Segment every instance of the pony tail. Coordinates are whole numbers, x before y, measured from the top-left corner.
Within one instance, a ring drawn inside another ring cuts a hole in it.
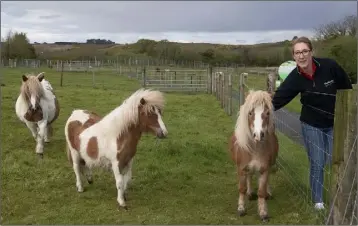
[[[66,141],[66,147],[65,145],[66,151],[66,152],[68,160],[69,161],[72,166],[73,164],[73,163],[71,151],[69,146]]]

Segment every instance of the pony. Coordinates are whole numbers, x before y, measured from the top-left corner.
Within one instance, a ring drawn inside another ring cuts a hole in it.
[[[258,184],[258,212],[262,221],[268,221],[268,212],[266,199],[272,196],[269,186],[269,169],[275,164],[278,153],[278,140],[275,131],[273,116],[272,93],[260,90],[256,91],[250,90],[245,100],[244,104],[240,106],[237,120],[235,125],[235,129],[230,138],[229,143],[229,149],[231,154],[231,158],[235,163],[237,167],[238,185],[239,194],[238,203],[238,213],[240,217],[246,215],[245,204],[245,194],[251,201],[254,196],[251,185],[251,180],[254,173],[259,173]]]
[[[120,105],[103,117],[100,116],[96,113],[81,109],[74,109],[66,122],[64,132],[65,132],[67,156],[73,168],[75,174],[77,191],[82,192],[84,191],[81,179],[81,175],[86,177],[88,183],[92,184],[92,169],[101,167],[108,170],[112,170],[115,178],[115,182],[117,190],[117,195],[118,209],[122,208],[127,209],[126,202],[127,199],[125,194],[128,182],[131,180],[133,159],[136,153],[139,141],[143,133],[152,133],[158,138],[165,138],[168,132],[162,118],[163,109],[165,103],[163,92],[147,89],[139,89],[126,99]]]
[[[49,137],[53,135],[53,130],[52,125],[59,115],[60,109],[59,102],[50,83],[50,82],[45,79],[44,71],[37,75],[33,74],[26,74],[22,75],[22,84],[20,88],[20,93],[15,104],[15,111],[17,116],[21,122],[25,123],[28,128],[31,132],[36,142],[36,154],[43,158],[44,142],[49,143],[50,141]]]

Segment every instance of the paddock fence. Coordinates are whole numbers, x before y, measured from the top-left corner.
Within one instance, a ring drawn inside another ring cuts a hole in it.
[[[325,205],[325,210],[319,211],[313,209],[312,193],[310,184],[315,182],[313,178],[310,182],[310,163],[308,159],[299,118],[299,114],[289,111],[285,108],[276,111],[274,116],[276,129],[279,139],[280,150],[277,163],[275,167],[278,173],[274,173],[271,180],[277,180],[281,177],[288,182],[287,187],[287,192],[292,192],[297,194],[302,199],[298,200],[289,200],[293,204],[292,208],[299,208],[302,212],[315,213],[317,224],[334,225],[357,225],[357,215],[358,209],[357,204],[358,194],[357,190],[358,184],[357,172],[358,168],[358,157],[357,132],[358,128],[357,111],[358,106],[357,93],[357,85],[353,84],[353,90],[339,90],[336,95],[336,104],[334,116],[334,128],[332,134],[323,132],[319,130],[314,131],[315,135],[328,140],[333,146],[333,152],[329,153],[326,148],[320,151],[325,154],[327,159],[332,159],[332,163],[327,165],[321,164],[315,165],[322,169],[324,175],[323,192],[323,201]],[[208,92],[215,96],[226,113],[236,120],[239,107],[245,102],[245,94],[250,90],[259,90],[276,91],[277,69],[271,68],[265,72],[245,71],[239,74],[221,73],[217,71],[213,73],[211,90]],[[315,146],[317,151],[320,147],[308,138],[306,138],[308,144]],[[315,95],[329,95],[324,93],[318,93]],[[315,109],[318,111],[325,111],[321,109]],[[298,104],[299,96],[296,101]],[[319,183],[317,179],[316,184]]]
[[[209,64],[201,61],[195,60],[180,60],[158,59],[149,58],[141,57],[132,57],[118,56],[116,57],[112,57],[108,59],[100,59],[96,57],[83,57],[83,59],[71,60],[61,59],[63,60],[45,59],[1,59],[0,63],[2,67],[18,68],[25,67],[45,67],[52,68],[56,67],[62,62],[69,64],[79,64],[80,61],[82,65],[83,64],[89,64],[96,68],[105,68],[109,66],[117,68],[120,70],[121,66],[132,67],[165,67],[188,68],[197,69],[204,68],[208,68]],[[229,64],[223,63],[219,64],[214,64],[215,67],[231,68],[240,67],[245,67],[245,64],[237,64],[231,63]]]
[[[210,77],[208,69],[184,70],[186,69],[167,69],[163,70],[159,69],[151,70],[147,70],[145,67],[143,70],[142,76],[140,76],[140,80],[142,83],[144,88],[150,88],[168,92],[207,92],[209,84],[208,83]]]

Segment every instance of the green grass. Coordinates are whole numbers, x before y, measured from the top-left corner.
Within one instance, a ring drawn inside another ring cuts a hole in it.
[[[85,184],[85,192],[80,194],[76,190],[74,173],[65,155],[64,123],[74,108],[83,108],[93,110],[102,115],[112,110],[140,86],[138,81],[115,75],[101,75],[104,86],[93,89],[91,85],[91,78],[80,73],[66,73],[64,86],[60,87],[60,73],[47,71],[46,77],[52,84],[59,99],[61,109],[59,118],[54,124],[54,136],[49,144],[45,145],[44,160],[39,160],[35,154],[35,143],[28,129],[15,117],[14,106],[19,90],[22,73],[30,71],[26,69],[2,69],[2,75],[2,113],[1,142],[2,146],[1,165],[1,201],[2,205],[1,224],[261,224],[257,212],[257,201],[247,202],[247,217],[238,217],[236,213],[238,195],[235,166],[230,160],[226,144],[234,126],[233,118],[226,115],[214,96],[205,94],[191,95],[166,93],[167,104],[164,113],[164,119],[170,136],[156,145],[154,137],[147,135],[140,141],[133,167],[133,180],[128,189],[128,211],[117,211],[116,190],[112,173],[94,169],[94,185]],[[270,178],[274,199],[267,201],[271,218],[270,224],[317,224],[318,215],[312,211],[306,194],[308,170],[306,155],[301,147],[279,133],[281,166]],[[37,73],[43,69],[36,69]]]

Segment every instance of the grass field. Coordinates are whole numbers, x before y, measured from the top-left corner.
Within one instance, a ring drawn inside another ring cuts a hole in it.
[[[39,160],[35,154],[35,143],[28,129],[15,117],[14,106],[19,90],[22,73],[31,71],[27,69],[3,69],[1,75],[5,86],[1,87],[2,102],[2,113],[1,142],[2,146],[1,165],[1,201],[2,205],[1,224],[260,224],[256,201],[248,202],[246,217],[238,217],[236,213],[238,195],[235,166],[230,160],[227,148],[227,142],[234,126],[233,119],[225,114],[214,96],[205,94],[190,95],[180,94],[166,94],[167,103],[164,112],[164,119],[170,136],[156,145],[154,137],[145,135],[140,142],[133,166],[133,180],[128,189],[128,211],[117,211],[116,191],[113,174],[99,170],[94,170],[94,185],[85,184],[85,192],[81,194],[77,193],[75,183],[75,176],[65,154],[64,124],[73,109],[80,108],[89,109],[103,115],[119,105],[123,100],[140,87],[139,81],[122,76],[102,76],[101,80],[117,89],[91,88],[91,76],[78,73],[66,73],[64,86],[60,87],[60,73],[47,70],[46,77],[52,84],[59,99],[61,109],[59,118],[54,125],[54,136],[49,144],[45,145],[44,160]],[[274,198],[268,201],[269,213],[271,217],[270,224],[317,224],[319,215],[314,212],[308,204],[307,172],[308,168],[305,154],[302,148],[279,133],[281,166],[271,177],[271,185]],[[38,73],[44,69],[35,69]],[[254,183],[256,189],[256,179]]]

